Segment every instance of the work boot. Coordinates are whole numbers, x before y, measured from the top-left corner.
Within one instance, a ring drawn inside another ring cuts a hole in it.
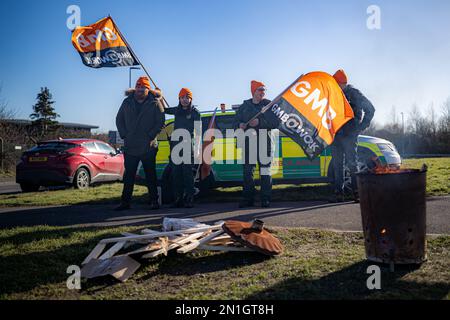
[[[355,203],[359,203],[360,202],[359,197],[359,196],[358,192],[354,192],[353,194],[354,200]]]
[[[261,205],[261,207],[266,208],[270,207],[270,201],[268,200],[262,200]]]
[[[331,201],[335,203],[340,203],[344,202],[344,193],[342,192],[335,192],[334,199]]]
[[[184,207],[187,208],[193,208],[194,206],[194,200],[192,196],[188,196],[190,197],[186,197]]]
[[[150,202],[150,208],[151,210],[155,210],[160,209],[160,206],[157,200],[154,200]]]
[[[253,200],[244,199],[239,202],[239,208],[253,207],[254,205],[254,200]]]
[[[182,197],[180,197],[176,199],[174,203],[173,203],[171,207],[174,208],[183,208],[184,206],[184,202]]]
[[[116,211],[122,211],[130,209],[130,205],[129,203],[121,202],[118,206],[113,209]]]

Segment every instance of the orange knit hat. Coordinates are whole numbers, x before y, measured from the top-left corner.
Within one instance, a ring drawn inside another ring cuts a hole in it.
[[[136,87],[137,85],[141,85],[145,87],[150,90],[151,88],[150,82],[148,78],[149,77],[143,76],[139,78],[136,83]]]
[[[264,83],[258,81],[252,80],[251,83],[251,92],[253,96],[254,94],[258,88],[263,87],[265,87]]]
[[[192,91],[187,88],[182,88],[179,93],[179,98],[180,98],[186,95],[192,100],[193,97],[192,92]]]
[[[333,76],[339,85],[340,84],[344,84],[344,86],[348,82],[346,73],[341,69],[339,69]]]

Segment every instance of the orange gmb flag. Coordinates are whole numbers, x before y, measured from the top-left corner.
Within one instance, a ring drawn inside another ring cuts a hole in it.
[[[276,117],[279,121],[279,129],[300,145],[310,159],[317,157],[326,147],[332,143],[337,132],[344,124],[354,117],[352,109],[345,96],[334,78],[330,75],[324,72],[311,72],[301,77],[280,96],[266,112],[266,116]]]
[[[126,66],[139,65],[138,61],[126,44],[122,38],[116,26],[111,17],[106,17],[89,26],[77,27],[73,30],[72,37],[72,44],[79,53],[83,62],[86,66],[94,68]]]

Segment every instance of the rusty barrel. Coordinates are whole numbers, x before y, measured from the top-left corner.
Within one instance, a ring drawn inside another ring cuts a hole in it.
[[[394,173],[387,173],[379,174],[363,172],[357,174],[357,183],[359,191],[363,230],[364,234],[366,255],[367,259],[375,262],[401,264],[420,264],[426,260],[426,168],[419,170],[400,170]]]

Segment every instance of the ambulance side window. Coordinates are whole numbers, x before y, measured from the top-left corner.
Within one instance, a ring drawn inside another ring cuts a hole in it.
[[[208,128],[210,120],[211,120],[211,116],[207,116],[209,117],[203,117],[201,118],[202,124],[202,134],[204,134]]]
[[[224,136],[225,136],[227,128],[228,129],[234,129],[234,115],[222,115],[224,116],[220,116],[216,117],[216,126],[221,132]]]

